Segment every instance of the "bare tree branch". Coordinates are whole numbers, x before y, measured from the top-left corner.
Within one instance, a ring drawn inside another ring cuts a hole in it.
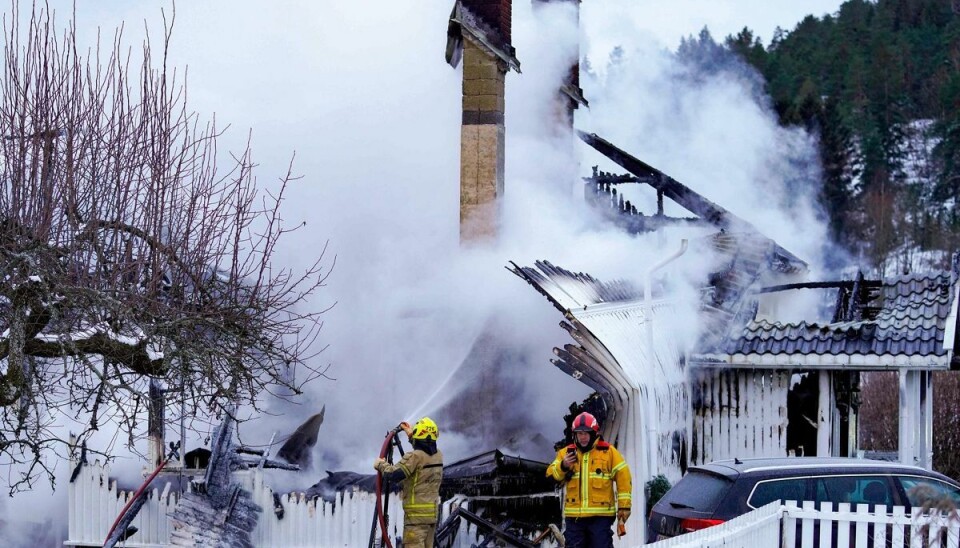
[[[145,40],[139,59],[123,45],[122,26],[106,45],[84,50],[78,45],[73,20],[61,31],[47,8],[35,6],[21,14],[15,2],[3,20],[6,55],[0,89],[0,467],[17,465],[24,476],[8,475],[10,491],[30,486],[38,476],[48,475],[43,455],[69,446],[50,430],[59,416],[80,420],[79,444],[106,421],[118,422],[131,441],[140,431],[137,413],[145,408],[147,378],[161,379],[174,388],[171,403],[218,413],[238,404],[257,407],[268,394],[300,394],[305,383],[326,375],[326,366],[313,366],[323,310],[311,310],[309,300],[325,283],[336,258],[325,259],[326,249],[303,271],[295,272],[276,263],[278,241],[292,230],[281,221],[281,205],[294,175],[292,164],[274,189],[257,189],[249,138],[246,149],[224,161],[216,143],[222,132],[214,121],[204,122],[187,109],[183,75],[167,65],[174,15],[166,19],[158,45]],[[160,47],[160,65],[152,64],[154,46]]]

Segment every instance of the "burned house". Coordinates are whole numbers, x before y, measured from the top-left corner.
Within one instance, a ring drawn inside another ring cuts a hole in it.
[[[595,135],[580,134],[584,141],[627,170],[627,175],[598,172],[586,179],[586,200],[607,213],[610,221],[635,234],[680,226],[702,227],[706,233],[691,244],[716,257],[714,269],[701,288],[696,321],[702,326],[695,344],[687,346],[670,330],[678,302],[653,279],[653,273],[686,250],[686,246],[646,272],[645,288],[620,281],[603,281],[541,261],[532,266],[513,265],[512,271],[542,294],[565,316],[562,325],[573,341],[555,350],[554,366],[595,390],[605,407],[604,436],[619,447],[635,472],[635,500],[642,500],[642,484],[661,474],[675,482],[689,466],[719,459],[797,455],[856,456],[860,373],[872,371],[897,371],[900,376],[899,460],[930,468],[932,429],[932,371],[957,369],[958,261],[950,271],[912,274],[883,280],[865,279],[862,273],[850,280],[809,282],[804,262],[717,204]],[[780,320],[791,293],[812,290],[827,295],[824,320],[793,322]],[[658,211],[646,216],[623,198],[622,185],[646,185],[657,193]],[[689,210],[691,217],[664,216],[664,197]],[[629,542],[641,544],[642,535]]]

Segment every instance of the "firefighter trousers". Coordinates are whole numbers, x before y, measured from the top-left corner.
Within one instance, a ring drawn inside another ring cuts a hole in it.
[[[404,525],[403,536],[403,548],[433,548],[436,531],[436,524],[425,524],[423,525]]]
[[[613,548],[613,534],[612,527],[614,523],[614,517],[598,516],[594,517],[565,518],[565,528],[564,535],[566,548]]]

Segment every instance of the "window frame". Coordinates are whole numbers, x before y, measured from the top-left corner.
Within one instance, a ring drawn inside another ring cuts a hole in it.
[[[891,506],[903,506],[905,493],[901,492],[904,486],[893,479],[902,476],[913,476],[909,474],[902,474],[887,472],[883,473],[871,472],[859,472],[855,473],[844,473],[804,475],[795,475],[769,478],[757,481],[753,486],[746,498],[745,503],[747,507],[753,510],[759,508],[753,505],[751,501],[758,486],[762,483],[800,479],[808,480],[805,490],[808,494],[811,490],[811,480],[826,478],[836,478],[840,477],[859,478],[864,477],[881,478],[885,478],[893,500]],[[917,475],[917,477],[929,479],[934,479],[927,476]]]

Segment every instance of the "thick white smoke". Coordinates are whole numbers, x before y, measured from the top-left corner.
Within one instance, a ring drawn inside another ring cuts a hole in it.
[[[722,61],[722,68],[704,71],[703,67],[685,63],[654,38],[656,21],[648,21],[638,29],[634,11],[625,16],[621,4],[612,0],[584,6],[581,15],[585,32],[583,50],[587,68],[581,77],[592,107],[579,115],[578,124],[585,131],[597,133],[747,221],[788,250],[809,263],[812,279],[824,275],[823,263],[830,247],[824,215],[818,202],[820,169],[814,137],[799,129],[780,127],[766,97],[759,93],[758,75],[746,65],[728,59]],[[790,295],[796,302],[785,311],[782,319],[812,319],[819,296],[808,291]],[[623,171],[590,150],[583,164],[599,164],[603,170]],[[678,207],[668,208],[666,213],[684,217],[690,213]],[[724,34],[716,33],[713,38],[722,42]],[[647,212],[651,212],[652,200],[647,197]]]
[[[314,460],[318,471],[296,483],[303,488],[320,479],[324,469],[367,470],[385,431],[401,420],[439,409],[471,379],[470,372],[449,373],[465,359],[477,335],[492,320],[525,357],[522,369],[505,372],[519,399],[512,417],[553,440],[559,436],[565,407],[589,391],[548,364],[552,348],[569,341],[557,324],[561,318],[545,299],[503,268],[511,259],[524,266],[541,259],[606,280],[626,278],[639,282],[645,269],[679,244],[675,233],[658,249],[656,237],[633,238],[605,225],[583,205],[580,177],[602,159],[568,135],[556,134],[549,108],[558,81],[577,57],[576,38],[593,71],[580,82],[592,107],[577,113],[578,128],[599,134],[741,216],[800,257],[817,263],[824,233],[809,194],[786,194],[783,180],[814,177],[812,143],[806,135],[778,128],[772,114],[756,101],[740,77],[722,74],[704,81],[689,80],[664,50],[703,25],[686,26],[656,43],[651,25],[678,17],[661,3],[583,2],[579,32],[569,6],[549,6],[535,14],[527,1],[515,1],[513,37],[524,73],[507,75],[507,183],[501,245],[467,252],[458,245],[458,215],[461,72],[443,63],[449,2],[416,3],[280,2],[231,1],[178,3],[171,64],[189,67],[189,102],[203,116],[234,124],[225,142],[237,149],[251,127],[260,185],[268,188],[284,173],[292,151],[296,151],[295,172],[301,176],[283,210],[289,226],[307,222],[281,249],[285,265],[295,269],[310,263],[327,241],[338,260],[328,285],[311,304],[318,308],[336,305],[328,314],[320,343],[330,345],[314,365],[330,364],[331,381],[318,380],[298,405],[272,405],[274,415],[242,427],[243,441],[263,444],[274,430],[283,435],[325,405],[326,414]],[[91,41],[98,26],[108,30],[125,20],[132,45],[144,18],[158,32],[162,2],[116,3],[77,6],[80,36]],[[440,438],[449,460],[489,449],[467,433]],[[699,276],[704,264],[688,254],[676,266]],[[617,65],[608,62],[617,45],[623,53]],[[65,17],[69,2],[53,2]],[[749,25],[751,10],[736,10]],[[789,27],[799,14],[780,22]]]

